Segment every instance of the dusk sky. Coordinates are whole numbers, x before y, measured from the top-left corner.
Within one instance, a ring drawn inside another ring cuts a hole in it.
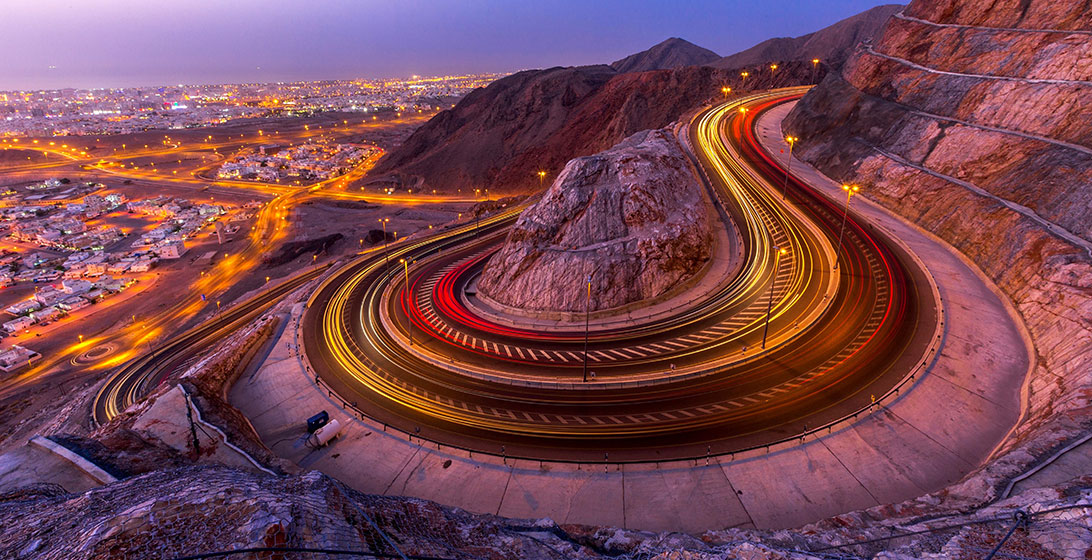
[[[771,37],[802,35],[884,2],[876,0],[809,0],[593,1],[541,0],[530,2],[487,0],[448,1],[296,0],[163,1],[135,0],[66,1],[54,0],[4,0],[0,29],[6,49],[0,60],[0,90],[72,87],[113,87],[197,83],[394,77],[517,70],[562,65],[607,63],[645,48],[676,35],[725,56]]]

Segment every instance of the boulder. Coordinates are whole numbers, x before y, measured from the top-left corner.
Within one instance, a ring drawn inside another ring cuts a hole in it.
[[[520,216],[501,249],[488,262],[479,281],[479,293],[489,300],[522,310],[576,312],[603,310],[663,295],[701,271],[711,255],[713,241],[707,200],[684,152],[669,130],[640,131],[607,151],[570,161],[541,199]],[[590,305],[586,293],[587,277],[592,277]]]

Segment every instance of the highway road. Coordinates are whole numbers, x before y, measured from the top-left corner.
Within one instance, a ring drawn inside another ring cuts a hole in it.
[[[788,183],[785,201],[781,195],[785,174],[755,141],[754,119],[766,109],[803,95],[799,90],[759,94],[713,106],[690,121],[684,137],[710,181],[713,196],[737,225],[743,239],[745,265],[714,292],[662,320],[589,332],[587,360],[596,378],[584,380],[584,333],[578,329],[545,330],[501,325],[473,311],[463,291],[499,244],[519,209],[483,221],[479,231],[472,223],[356,260],[327,279],[312,298],[302,326],[306,352],[316,374],[343,398],[376,419],[427,439],[476,450],[530,458],[580,460],[654,460],[724,453],[798,434],[805,425],[818,426],[869,403],[920,364],[933,339],[938,309],[927,276],[901,247],[793,177]],[[769,344],[760,349],[769,308]],[[415,263],[403,269],[400,258]]]
[[[254,320],[289,293],[321,275],[329,266],[329,262],[312,267],[246,300],[228,308],[193,328],[169,340],[126,364],[111,374],[98,392],[93,402],[92,417],[96,425],[103,424],[154,390],[161,382],[189,359],[204,352],[217,341]]]

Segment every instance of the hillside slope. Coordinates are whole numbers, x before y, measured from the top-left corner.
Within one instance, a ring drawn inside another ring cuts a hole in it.
[[[365,191],[388,187],[469,195],[476,189],[486,189],[492,197],[504,194],[523,194],[541,189],[537,171],[544,169],[550,182],[570,159],[602,151],[640,130],[664,128],[689,111],[723,95],[720,89],[725,85],[741,88],[739,72],[697,66],[637,73],[618,73],[606,65],[526,71],[501,79],[468,95],[452,109],[441,112],[417,130],[403,145],[387,154],[364,180]],[[758,89],[805,84],[824,74],[821,67],[817,73],[808,62],[781,66],[777,71],[757,71],[747,78],[747,88]]]
[[[802,99],[783,124],[784,131],[800,138],[796,153],[835,179],[859,183],[865,194],[949,242],[973,261],[1005,293],[1024,320],[1038,356],[1029,380],[1026,416],[985,469],[1002,479],[1019,474],[1035,461],[1087,432],[1092,405],[1092,138],[1092,13],[1086,0],[1001,0],[985,5],[974,0],[914,0],[901,15],[894,16],[872,48],[861,48],[838,75],[833,73]]]
[[[654,70],[679,68],[687,66],[704,65],[719,60],[721,56],[714,52],[679,38],[670,38],[646,50],[629,56],[614,62],[610,66],[618,72],[640,72]]]
[[[889,17],[902,9],[902,5],[890,4],[875,7],[840,21],[823,29],[796,38],[773,38],[740,52],[722,58],[709,64],[714,67],[728,69],[761,66],[771,62],[800,61],[809,61],[816,58],[833,68],[839,68],[850,55],[858,43],[869,40],[879,33]]]

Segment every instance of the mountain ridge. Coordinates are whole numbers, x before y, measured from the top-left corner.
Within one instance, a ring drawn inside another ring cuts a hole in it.
[[[680,68],[679,67],[705,65],[718,60],[722,57],[714,52],[677,37],[671,37],[646,50],[625,57],[610,64],[611,68],[621,73]]]

